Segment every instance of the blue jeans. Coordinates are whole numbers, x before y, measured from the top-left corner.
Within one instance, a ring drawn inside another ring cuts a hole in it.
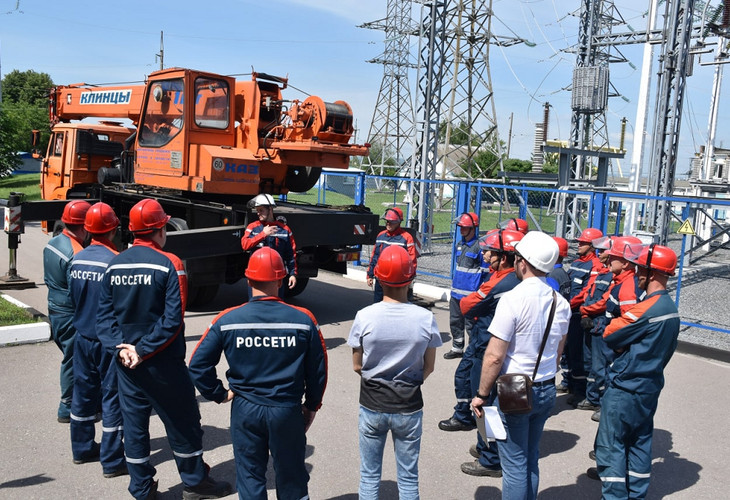
[[[422,410],[407,414],[391,413],[383,413],[370,410],[361,406],[359,412],[359,442],[361,462],[360,472],[361,476],[359,491],[359,500],[377,500],[382,470],[382,459],[388,430],[392,432],[397,470],[397,482],[400,500],[408,500],[419,499],[418,482],[418,463],[422,431]]]
[[[554,383],[543,386],[532,386],[533,393],[532,410],[529,414],[517,415],[506,415],[499,411],[507,433],[506,441],[498,441],[499,454],[503,473],[502,488],[502,500],[536,500],[539,483],[539,470],[538,466],[539,450],[539,444],[545,423],[555,405],[556,389]]]

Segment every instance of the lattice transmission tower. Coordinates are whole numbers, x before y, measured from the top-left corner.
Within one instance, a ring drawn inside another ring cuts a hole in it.
[[[441,167],[441,177],[450,174],[473,178],[484,177],[486,172],[495,172],[495,164],[501,163],[502,153],[498,133],[489,62],[490,44],[511,45],[525,41],[519,38],[494,35],[491,27],[492,1],[460,0],[422,0],[419,28],[419,55],[415,137],[411,172],[410,177],[427,181],[436,179],[437,167]],[[417,218],[424,250],[429,250],[432,231],[432,209],[442,207],[442,192],[436,201],[434,183],[421,182],[411,193],[411,218]],[[476,156],[482,152],[490,152],[494,160],[490,163],[477,164]],[[458,144],[451,144],[453,137],[459,137]],[[440,128],[442,123],[446,124],[445,130]]]
[[[370,155],[362,161],[367,174],[384,175],[386,168],[395,168],[395,175],[405,175],[410,166],[414,124],[414,116],[408,74],[408,70],[415,67],[410,54],[409,39],[415,28],[411,14],[412,0],[388,0],[386,18],[361,25],[361,28],[383,30],[385,34],[385,48],[382,54],[367,62],[383,64],[383,76],[368,135],[368,142],[372,145]]]

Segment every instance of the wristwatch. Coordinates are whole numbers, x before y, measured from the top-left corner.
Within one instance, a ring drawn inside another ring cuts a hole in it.
[[[477,397],[481,399],[486,401],[488,398],[488,396],[480,395],[478,391],[475,397]]]

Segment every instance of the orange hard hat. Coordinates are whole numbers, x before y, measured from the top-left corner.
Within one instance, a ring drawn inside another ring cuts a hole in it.
[[[407,286],[414,278],[415,272],[413,262],[408,253],[403,247],[396,245],[390,245],[382,251],[377,261],[374,271],[375,277],[382,283],[394,287],[400,287]]]
[[[612,242],[610,248],[606,252],[608,255],[621,258],[625,258],[625,250],[627,246],[634,245],[642,245],[641,240],[635,237],[631,236],[617,236],[612,238]]]
[[[86,200],[72,200],[65,205],[61,219],[62,222],[66,224],[83,225],[85,221],[85,217],[87,212],[91,206]]]
[[[671,248],[657,244],[643,245],[637,244],[635,245],[630,245],[625,248],[624,258],[640,267],[659,272],[670,276],[674,275],[677,263],[677,255]]]
[[[84,227],[87,232],[94,234],[103,234],[111,231],[119,226],[119,220],[114,211],[107,203],[99,202],[91,206],[91,207],[86,214]]]
[[[517,231],[525,235],[529,230],[529,226],[526,220],[517,218],[510,218],[500,223],[499,226],[502,229],[507,229]]]
[[[479,218],[477,214],[473,212],[464,212],[459,218],[454,221],[458,227],[478,227],[479,223]]]
[[[600,238],[604,235],[601,230],[594,228],[587,228],[581,232],[581,233],[575,241],[582,243],[592,244],[592,241],[596,239]]]
[[[559,256],[562,257],[567,257],[569,248],[569,246],[568,242],[564,238],[556,236],[553,236],[553,238],[558,245],[559,251]]]
[[[524,237],[523,233],[510,229],[499,229],[484,236],[480,242],[480,247],[484,250],[489,250],[501,253],[513,253],[515,249],[514,245]]]
[[[157,200],[148,198],[142,200],[133,206],[130,212],[129,217],[130,221],[129,226],[129,230],[136,234],[145,234],[150,233],[155,229],[159,229],[164,227],[171,217],[165,213],[165,211]]]
[[[397,207],[393,207],[387,209],[383,217],[381,217],[387,221],[402,222],[403,218],[403,213],[401,209]]]
[[[269,247],[262,247],[254,252],[250,258],[244,275],[251,280],[263,282],[270,282],[279,280],[285,278],[287,274],[283,261],[279,253],[275,250]]]

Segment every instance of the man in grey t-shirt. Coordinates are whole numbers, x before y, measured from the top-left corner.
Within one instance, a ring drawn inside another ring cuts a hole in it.
[[[439,329],[432,312],[407,302],[408,285],[414,277],[414,265],[406,250],[399,246],[389,246],[382,252],[374,271],[384,291],[384,299],[357,312],[347,343],[353,348],[353,369],[361,375],[359,425],[359,441],[361,461],[359,499],[374,499],[378,497],[384,447],[388,431],[392,432],[397,466],[397,480],[400,498],[418,498],[418,462],[422,429],[422,403],[421,384],[434,369],[436,348],[442,345]]]

